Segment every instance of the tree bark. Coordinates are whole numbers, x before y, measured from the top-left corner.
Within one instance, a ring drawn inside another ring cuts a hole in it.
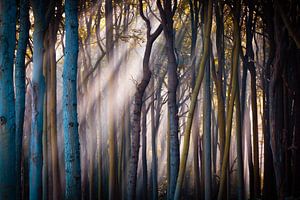
[[[81,180],[80,157],[80,150],[78,130],[77,107],[77,70],[78,48],[78,15],[77,17],[78,2],[75,0],[66,0],[65,5],[65,23],[66,37],[65,58],[63,72],[63,128],[64,132],[65,166],[65,177],[66,182],[65,191],[65,200],[71,200],[81,199]]]
[[[233,51],[231,79],[230,85],[228,91],[227,107],[226,126],[226,133],[225,146],[222,164],[221,173],[220,183],[218,196],[218,200],[224,199],[223,198],[223,193],[225,189],[226,176],[228,167],[229,156],[230,144],[231,133],[232,123],[233,109],[234,105],[235,97],[238,93],[237,88],[237,74],[239,57],[240,45],[240,29],[239,25],[240,11],[240,2],[236,2],[235,7],[233,11],[233,19],[234,27],[233,31],[234,37],[234,47]]]
[[[142,107],[142,144],[142,171],[143,183],[142,187],[143,189],[143,193],[142,195],[144,200],[147,200],[148,198],[148,193],[147,195],[148,190],[147,185],[148,180],[147,173],[147,135],[146,137],[147,129],[147,111],[145,103],[144,103]]]
[[[16,199],[16,171],[14,170],[16,167],[16,137],[15,132],[16,130],[14,92],[13,75],[13,68],[16,34],[16,1],[6,0],[2,0],[0,8],[0,172],[0,199]]]
[[[26,74],[25,57],[29,36],[29,30],[30,26],[29,17],[29,0],[20,0],[20,16],[19,20],[20,28],[17,51],[15,67],[15,89],[16,101],[15,105],[16,125],[16,199],[21,199],[21,164],[22,152],[23,130],[25,109],[25,103],[26,89],[25,82]]]
[[[204,187],[205,191],[204,192],[205,200],[210,200],[212,197],[212,191],[211,186],[212,182],[211,180],[212,176],[211,171],[211,104],[210,83],[210,57],[208,54],[206,61],[205,73],[204,78],[204,88],[203,115],[203,130],[204,162],[204,181],[205,179]],[[210,26],[210,23],[206,25]],[[210,40],[209,38],[209,42],[210,44]]]
[[[238,95],[236,95],[235,100],[235,105],[236,125],[236,141],[237,161],[237,184],[238,200],[242,200],[245,199],[244,190],[244,180],[243,176],[244,172],[242,152],[242,136],[241,117],[240,100],[240,96]],[[237,81],[237,91],[239,91],[239,81]]]
[[[42,148],[43,122],[44,99],[45,89],[45,79],[43,73],[44,35],[47,25],[45,16],[47,5],[44,1],[40,0],[32,0],[31,3],[33,9],[34,21],[35,27],[33,35],[33,44],[34,48],[33,55],[33,68],[31,84],[32,100],[32,122],[31,126],[30,149],[29,179],[29,198],[32,200],[37,200],[42,198],[42,168],[43,164],[42,153]]]
[[[127,182],[127,199],[134,200],[136,197],[136,184],[138,164],[138,160],[140,141],[140,137],[141,125],[140,127],[141,118],[142,102],[145,91],[150,81],[151,77],[151,72],[149,68],[149,62],[151,54],[153,44],[156,39],[162,31],[162,27],[159,26],[152,35],[151,33],[151,27],[150,22],[145,16],[143,12],[143,4],[141,0],[139,2],[140,14],[145,22],[147,26],[147,41],[143,59],[143,76],[141,81],[138,85],[134,97],[134,104],[133,111],[131,143],[131,153],[129,163],[129,168]]]

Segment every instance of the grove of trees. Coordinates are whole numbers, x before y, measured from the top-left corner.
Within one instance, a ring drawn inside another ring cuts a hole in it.
[[[18,199],[45,200],[107,199],[111,200],[160,199],[176,200],[183,199],[266,199],[300,199],[300,0],[0,0],[0,200]]]

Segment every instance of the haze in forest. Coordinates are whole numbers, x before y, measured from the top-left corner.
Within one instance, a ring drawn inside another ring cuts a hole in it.
[[[235,0],[56,0],[0,0],[0,199],[48,200],[107,199],[111,200],[160,199],[176,200],[183,199],[240,199],[300,199],[300,78],[300,19],[300,2],[293,0]]]

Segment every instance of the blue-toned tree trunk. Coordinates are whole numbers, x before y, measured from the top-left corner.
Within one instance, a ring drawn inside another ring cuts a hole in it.
[[[15,188],[16,181],[15,162],[15,106],[14,99],[13,76],[13,67],[15,43],[16,23],[16,1],[12,0],[1,0],[0,3],[0,199],[15,199],[16,186]]]
[[[72,200],[81,199],[81,182],[80,159],[80,151],[78,130],[77,109],[77,70],[78,48],[78,35],[77,0],[65,0],[65,12],[66,20],[65,24],[66,36],[65,59],[63,73],[63,122],[65,153],[65,177],[66,181],[65,192],[65,200]]]
[[[33,11],[34,18],[34,22],[33,45],[34,46],[33,53],[33,67],[31,84],[32,96],[32,119],[31,132],[30,143],[29,178],[29,196],[30,200],[38,200],[42,199],[42,168],[43,164],[42,147],[43,121],[43,110],[44,100],[45,82],[43,72],[43,62],[44,44],[43,46],[44,38],[44,33],[46,28],[45,11],[46,6],[44,0],[32,0],[31,3]]]
[[[29,17],[29,0],[20,0],[20,15],[19,20],[20,28],[17,51],[15,66],[15,97],[16,101],[15,104],[16,126],[16,199],[21,199],[21,163],[22,147],[23,129],[25,106],[25,93],[26,95],[25,78],[26,74],[25,67],[25,58],[27,45],[29,37],[29,30],[30,26]]]

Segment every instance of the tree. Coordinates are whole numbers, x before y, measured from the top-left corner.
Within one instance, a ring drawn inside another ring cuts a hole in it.
[[[65,195],[65,199],[69,200],[74,199],[81,199],[81,180],[80,157],[80,151],[78,130],[77,109],[77,70],[78,48],[78,18],[77,13],[78,7],[78,1],[74,0],[66,0],[65,5],[65,14],[66,16],[65,21],[66,39],[65,56],[63,74],[63,121],[64,139],[65,161],[65,174],[66,180]]]
[[[52,13],[47,32],[48,32],[48,36],[49,44],[48,48],[49,58],[49,65],[47,66],[49,71],[48,76],[49,76],[48,80],[49,80],[47,87],[49,90],[49,101],[48,105],[49,113],[50,138],[51,148],[51,164],[52,176],[53,198],[58,200],[61,199],[61,182],[59,170],[58,146],[57,143],[57,107],[56,109],[57,101],[57,75],[56,70],[57,72],[56,53],[56,47],[57,35],[62,18],[63,8],[61,0],[55,1],[55,3],[52,7],[50,12]]]
[[[218,200],[224,199],[223,198],[223,194],[225,187],[225,183],[228,165],[229,155],[230,144],[232,124],[232,120],[234,105],[235,97],[238,93],[238,89],[237,91],[238,85],[237,75],[240,47],[240,29],[239,25],[240,13],[240,3],[238,0],[234,5],[233,12],[232,10],[233,16],[233,24],[234,24],[233,28],[234,46],[232,58],[231,78],[230,85],[228,91],[227,104],[226,127],[226,134],[224,151],[221,172],[220,183],[218,195]]]
[[[15,108],[14,95],[13,72],[13,66],[16,34],[16,1],[5,0],[0,2],[0,172],[0,199],[15,199],[16,197],[16,166],[16,147],[15,132],[16,128],[15,123]]]
[[[146,200],[148,199],[148,188],[147,190],[148,180],[147,163],[147,135],[146,137],[147,131],[147,114],[148,108],[147,110],[146,105],[144,102],[142,109],[142,121],[141,119],[142,127],[142,172],[143,182],[142,186],[143,190],[142,198]]]
[[[192,36],[191,41],[191,54],[190,58],[191,66],[191,88],[194,88],[195,84],[196,74],[196,52],[197,36],[199,20],[200,2],[194,0],[189,0],[189,5],[191,22],[191,32]],[[199,113],[199,109],[196,104],[194,122],[191,131],[193,135],[193,149],[194,157],[193,164],[195,180],[194,182],[195,194],[195,198],[198,199],[200,198],[200,191],[199,193],[200,188],[199,167],[199,159],[198,155],[199,147],[198,143],[199,139],[199,133],[198,135],[199,126],[198,122],[199,118],[198,119]]]
[[[252,128],[253,134],[253,154],[254,180],[253,179],[254,187],[253,185],[254,191],[254,198],[259,198],[260,196],[260,182],[259,167],[259,163],[258,130],[257,105],[256,82],[256,69],[254,63],[254,53],[252,44],[253,36],[253,32],[255,32],[255,18],[253,21],[254,11],[254,6],[252,1],[248,1],[247,3],[249,10],[249,16],[247,17],[246,26],[246,48],[245,63],[246,65],[244,70],[249,70],[251,78],[251,103],[253,124]]]
[[[216,43],[219,45],[216,45],[217,48],[218,64],[216,69],[215,70],[214,65],[212,65],[212,77],[215,83],[216,90],[217,96],[217,108],[218,112],[217,116],[218,122],[218,126],[220,146],[220,152],[224,152],[225,140],[225,104],[223,87],[222,78],[225,63],[224,40],[224,22],[223,9],[224,5],[220,2],[222,1],[217,1],[215,4],[216,27]],[[220,165],[222,165],[222,155],[221,154],[220,159]]]
[[[239,200],[243,200],[245,198],[244,191],[243,165],[242,148],[242,139],[241,116],[240,101],[240,97],[241,96],[237,95],[235,97],[235,105],[236,125],[236,140],[237,164],[237,195]],[[239,91],[239,84],[237,81],[237,91]]]
[[[295,28],[300,26],[300,1],[290,0],[239,1],[217,0],[202,1],[196,0],[159,0],[153,1],[145,0],[131,1],[113,0],[57,0],[1,0],[0,6],[0,199],[138,199],[245,199],[298,199],[300,194],[300,153],[300,70],[299,31]],[[203,82],[203,94],[199,94]],[[163,31],[165,36],[159,37]]]
[[[30,149],[29,179],[30,190],[29,195],[31,200],[40,199],[42,198],[42,168],[43,164],[42,155],[42,146],[43,124],[44,97],[45,89],[45,81],[43,73],[43,62],[44,44],[43,46],[44,38],[44,34],[47,27],[46,17],[45,13],[46,13],[49,2],[41,0],[32,0],[31,3],[33,11],[34,19],[34,23],[33,44],[34,48],[33,55],[33,69],[31,82],[32,104],[32,122],[31,126]]]
[[[23,130],[24,121],[25,103],[26,86],[25,83],[26,72],[25,59],[26,52],[29,36],[29,30],[30,26],[29,17],[29,0],[20,0],[20,15],[19,19],[20,29],[18,43],[16,58],[15,67],[15,101],[16,129],[16,198],[21,200],[21,162],[22,152]]]
[[[204,81],[204,92],[203,97],[204,95],[203,108],[203,142],[204,150],[203,148],[204,156],[204,182],[205,180],[204,186],[205,192],[204,190],[205,200],[210,200],[212,197],[212,191],[211,187],[212,183],[211,178],[212,178],[211,165],[211,131],[211,96],[210,91],[211,93],[210,80],[210,57],[208,54],[206,61]],[[210,39],[208,39],[208,43],[210,44]],[[210,17],[208,14],[206,17]],[[209,22],[207,25],[210,26]]]
[[[136,185],[137,173],[138,161],[141,126],[140,127],[141,119],[141,113],[143,102],[143,97],[146,89],[150,81],[151,77],[151,72],[149,67],[149,63],[153,44],[162,31],[162,26],[160,25],[151,35],[151,24],[149,19],[145,16],[143,8],[143,1],[139,0],[139,12],[142,18],[146,24],[147,30],[147,41],[143,59],[143,76],[141,82],[137,86],[134,98],[133,118],[132,122],[131,145],[131,152],[129,164],[129,168],[127,181],[127,185],[128,189],[127,196],[128,199],[135,199],[136,193]]]
[[[163,29],[165,37],[168,61],[168,99],[169,127],[170,147],[169,145],[170,153],[170,177],[168,185],[169,185],[169,199],[173,199],[175,193],[176,183],[177,178],[179,169],[179,147],[178,132],[179,128],[178,123],[178,114],[177,95],[176,97],[177,91],[178,82],[177,71],[177,62],[175,54],[174,41],[174,36],[173,19],[175,12],[177,8],[177,0],[171,1],[163,0],[163,6],[161,0],[157,0],[157,4],[162,22]],[[174,5],[172,6],[172,1]]]

